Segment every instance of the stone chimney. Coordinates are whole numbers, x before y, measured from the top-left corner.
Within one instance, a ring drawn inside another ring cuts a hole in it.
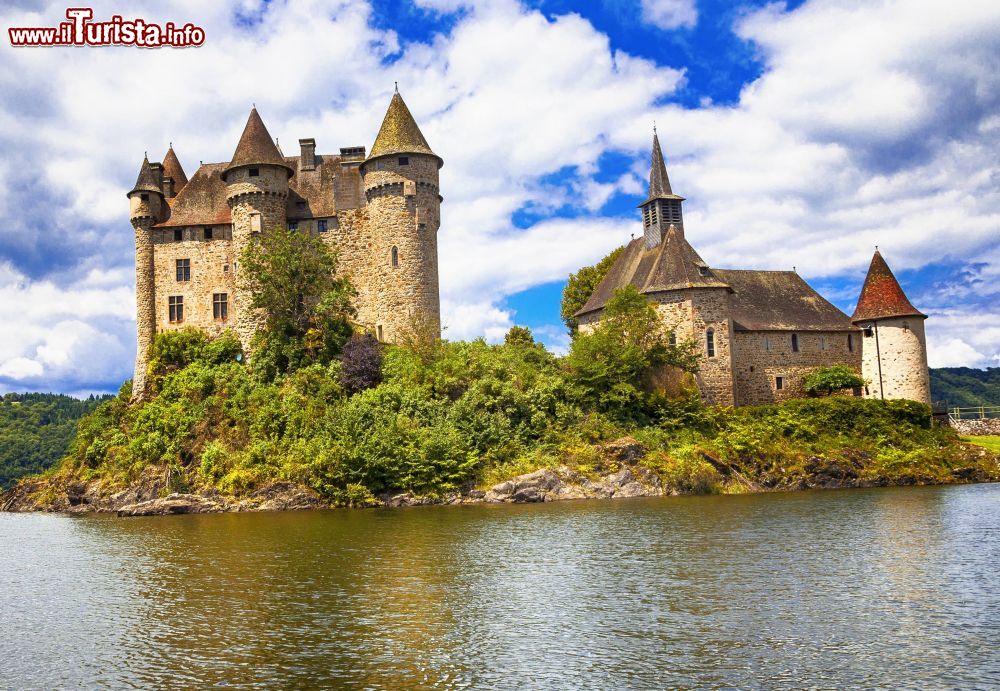
[[[172,177],[168,176],[164,176],[162,186],[164,197],[168,198],[172,198],[176,196],[174,190],[174,181]]]
[[[152,170],[157,184],[162,191],[163,187],[163,180],[164,176],[162,163],[156,162],[158,163],[151,163],[150,166]]]
[[[300,149],[300,169],[304,171],[310,171],[315,169],[315,141],[313,138],[299,139]]]

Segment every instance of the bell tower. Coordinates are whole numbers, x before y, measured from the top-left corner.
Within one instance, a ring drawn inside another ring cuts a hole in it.
[[[646,250],[657,247],[661,243],[669,228],[673,225],[683,238],[683,227],[682,204],[684,198],[673,193],[670,184],[657,134],[654,126],[654,131],[648,194],[647,199],[638,206],[642,209],[642,216]]]

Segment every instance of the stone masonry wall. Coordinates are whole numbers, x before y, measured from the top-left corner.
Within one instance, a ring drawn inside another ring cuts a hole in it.
[[[249,168],[240,168],[226,173],[227,198],[231,211],[234,263],[237,284],[239,280],[239,256],[252,240],[254,214],[260,214],[260,232],[267,232],[277,227],[285,227],[287,220],[288,175],[283,168],[276,166],[258,166],[259,176],[249,177]],[[261,316],[250,307],[250,295],[240,289],[234,292],[231,319],[245,351],[249,352],[251,339],[261,326]]]
[[[699,344],[699,351],[702,356],[696,378],[703,397],[713,405],[735,406],[735,388],[733,374],[733,354],[732,350],[733,332],[732,321],[729,317],[729,295],[726,288],[687,290],[691,297],[692,315],[692,335]],[[707,357],[707,329],[712,329],[714,333],[715,349],[715,357]]]
[[[400,165],[398,156],[387,156],[365,163],[364,185],[367,202],[368,235],[371,239],[368,256],[370,266],[365,276],[374,299],[371,308],[366,310],[374,320],[376,335],[381,331],[382,341],[395,342],[403,338],[416,327],[425,327],[436,335],[440,335],[440,308],[438,282],[437,234],[440,223],[440,204],[437,160],[431,156],[408,154],[406,165]],[[392,247],[398,250],[398,266],[392,266]]]
[[[923,318],[915,317],[897,317],[875,321],[871,336],[863,337],[863,375],[869,382],[866,388],[866,397],[877,398],[915,400],[929,405],[931,401]],[[879,374],[881,365],[881,388]],[[875,333],[877,329],[877,349]]]
[[[149,351],[155,335],[156,325],[156,313],[154,251],[152,239],[153,218],[147,217],[133,219],[136,250],[136,310],[137,344],[132,396],[133,400],[144,398],[149,391],[148,380],[148,363]]]
[[[224,330],[235,326],[234,300],[236,291],[234,263],[236,259],[230,226],[212,226],[212,240],[204,240],[204,225],[190,228],[181,228],[182,241],[174,241],[175,228],[155,229],[155,260],[154,265],[156,305],[156,331],[160,332],[190,326],[201,328],[214,337]],[[217,293],[226,293],[229,301],[228,320],[215,320],[213,314],[213,295]],[[183,296],[184,314],[183,322],[173,323],[169,321],[169,296]],[[178,259],[190,259],[190,281],[177,281],[176,264]]]
[[[957,433],[964,436],[996,436],[1000,435],[1000,418],[987,418],[985,419],[967,419],[950,421],[950,424]]]
[[[738,405],[760,405],[804,396],[803,381],[807,374],[818,367],[845,364],[861,372],[861,332],[853,333],[853,353],[848,346],[848,332],[798,332],[799,352],[792,352],[792,332],[761,331],[744,331],[734,333],[733,358]],[[777,389],[776,377],[783,377],[782,389]]]

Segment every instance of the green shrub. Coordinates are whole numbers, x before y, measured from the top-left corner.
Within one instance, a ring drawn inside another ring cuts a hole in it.
[[[811,371],[804,379],[804,390],[811,394],[828,394],[845,389],[864,387],[865,381],[852,367],[842,364],[830,366],[817,368]]]

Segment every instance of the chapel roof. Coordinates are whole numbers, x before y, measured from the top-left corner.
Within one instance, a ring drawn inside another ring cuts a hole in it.
[[[851,331],[856,330],[847,315],[816,292],[803,278],[793,271],[712,269],[716,274],[730,285],[733,291],[730,297],[730,315],[735,331]]]
[[[876,249],[865,280],[852,320],[856,322],[883,318],[903,316],[926,317],[912,305],[879,251]]]

